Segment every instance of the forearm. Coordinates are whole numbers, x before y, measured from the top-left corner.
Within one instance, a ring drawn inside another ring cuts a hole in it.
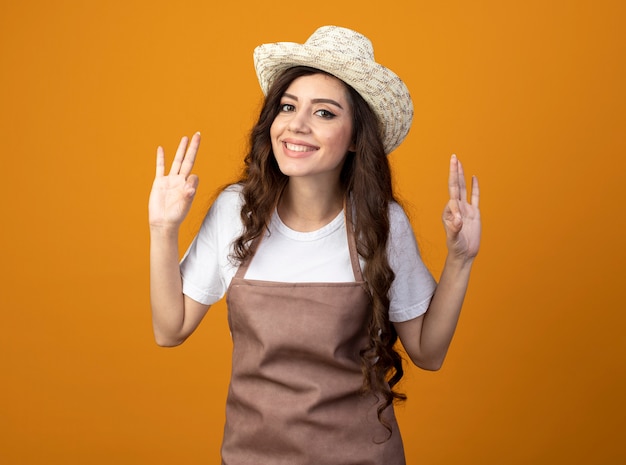
[[[445,358],[456,328],[467,289],[473,260],[466,261],[448,256],[436,290],[422,324],[420,338],[420,352],[427,365],[435,369],[440,368]]]
[[[178,234],[179,226],[184,220],[190,208],[197,189],[198,177],[191,172],[200,142],[200,134],[196,133],[189,143],[188,137],[182,137],[169,173],[165,175],[165,155],[162,147],[157,148],[156,172],[148,204],[150,231],[150,291],[154,333],[157,344],[165,346],[173,346],[182,343],[197,326],[208,309],[208,305],[204,305],[183,295],[179,263]]]
[[[408,355],[415,364],[423,369],[436,370],[440,368],[445,358],[456,328],[467,289],[473,261],[479,252],[481,233],[481,223],[479,205],[479,186],[477,177],[472,177],[471,203],[470,204],[462,166],[454,154],[451,158],[448,186],[450,198],[444,210],[442,218],[446,233],[448,254],[440,279],[428,309],[421,317],[395,324],[396,331]]]
[[[151,227],[150,232],[150,293],[154,334],[158,345],[177,345],[183,341],[182,332],[185,320],[184,299],[179,264],[178,229],[158,228]]]

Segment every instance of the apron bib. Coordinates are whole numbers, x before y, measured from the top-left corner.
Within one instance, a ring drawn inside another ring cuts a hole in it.
[[[402,443],[392,406],[385,410],[385,418],[394,431],[388,440],[389,432],[378,420],[376,412],[378,401],[372,394],[359,394],[363,378],[359,353],[368,343],[367,325],[370,309],[370,299],[361,273],[351,221],[346,217],[346,227],[352,265],[356,282],[338,283],[285,283],[243,279],[252,257],[240,266],[229,287],[227,298],[229,324],[233,340],[232,372],[226,407],[226,421],[222,450],[222,465],[405,465]]]

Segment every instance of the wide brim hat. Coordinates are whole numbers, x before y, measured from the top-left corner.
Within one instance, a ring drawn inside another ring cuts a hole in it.
[[[322,70],[338,78],[356,90],[369,105],[379,119],[385,152],[388,154],[398,147],[409,132],[413,116],[413,104],[407,87],[395,73],[375,61],[373,47],[369,39],[356,31],[336,26],[323,26],[315,31],[304,44],[289,42],[283,42],[264,44],[255,48],[253,56],[256,72],[262,91],[266,95],[275,78],[287,69],[297,66],[306,66]]]

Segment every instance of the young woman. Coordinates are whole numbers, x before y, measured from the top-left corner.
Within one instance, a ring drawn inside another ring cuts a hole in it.
[[[224,464],[404,464],[404,452],[393,409],[393,401],[405,397],[393,389],[403,374],[402,361],[394,346],[399,337],[411,361],[426,370],[437,370],[441,366],[454,333],[480,240],[479,192],[475,177],[469,199],[462,167],[454,155],[450,160],[449,183],[450,200],[442,213],[449,253],[438,285],[421,261],[410,223],[394,198],[387,155],[403,141],[410,127],[414,108],[406,86],[392,71],[375,62],[370,41],[357,32],[328,25],[317,30],[304,44],[278,43],[258,46],[254,54],[256,71],[266,99],[252,134],[241,181],[223,190],[208,213],[199,232],[179,265],[178,231],[195,194],[199,178],[191,173],[201,137],[183,138],[167,175],[163,150],[158,148],[156,176],[149,201],[151,244],[151,294],[155,340],[164,347],[181,344],[198,325],[210,306],[227,294],[229,324],[233,339],[232,372],[221,458]]]

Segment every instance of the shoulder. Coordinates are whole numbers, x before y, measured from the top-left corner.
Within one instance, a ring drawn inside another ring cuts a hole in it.
[[[404,232],[405,234],[408,230],[412,230],[410,221],[407,214],[402,206],[396,201],[390,202],[388,207],[389,215],[390,230],[392,235]]]
[[[408,256],[412,254],[419,255],[419,250],[413,228],[410,220],[404,208],[398,203],[394,201],[389,204],[389,216],[390,230],[388,246],[388,251],[392,256],[397,255],[399,259],[404,253]]]
[[[240,206],[243,202],[243,198],[241,194],[243,186],[240,184],[231,184],[224,188],[218,195],[213,205],[219,207],[223,206],[227,206],[231,207],[236,205]]]
[[[229,230],[239,231],[241,223],[240,216],[241,207],[243,202],[241,194],[242,186],[239,184],[233,184],[224,188],[217,196],[210,207],[204,219],[201,229],[201,233],[205,233],[209,231],[223,231]]]
[[[243,202],[243,198],[241,194],[242,190],[242,186],[239,184],[231,184],[226,187],[218,194],[210,208],[207,215],[208,218],[215,217],[219,217],[223,219],[225,217],[234,217],[239,218],[239,216]]]
[[[396,201],[392,201],[390,202],[389,203],[388,208],[390,219],[393,218],[402,218],[402,217],[406,218],[407,216],[405,211],[401,205],[397,202]]]

